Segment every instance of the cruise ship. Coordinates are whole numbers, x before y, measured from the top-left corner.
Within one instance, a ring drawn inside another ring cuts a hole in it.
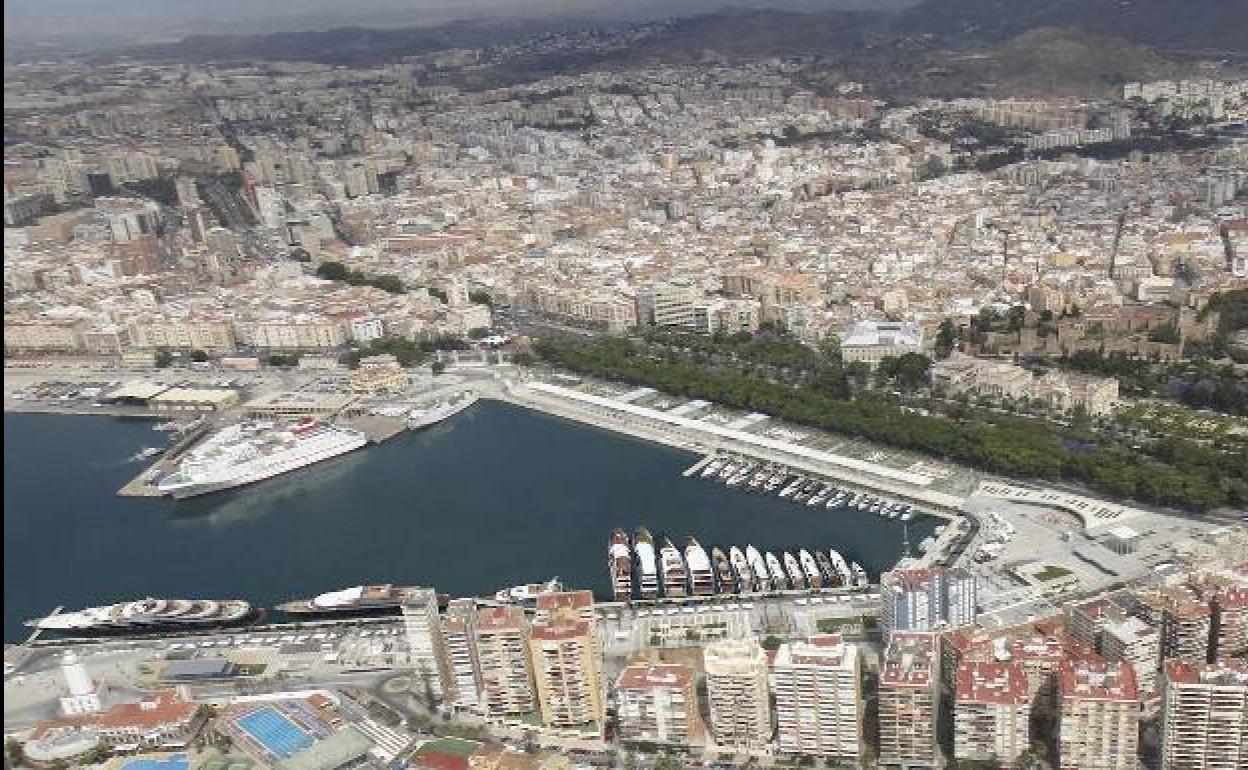
[[[182,458],[176,471],[162,478],[157,486],[162,493],[181,499],[249,484],[307,466],[360,448],[368,444],[368,437],[360,431],[307,418],[293,424],[283,424],[266,421],[249,421],[229,426],[217,432]]]
[[[643,527],[637,529],[634,534],[634,549],[638,564],[639,592],[642,598],[649,599],[657,598],[659,594],[659,582],[653,536]]]
[[[668,597],[683,597],[689,594],[688,581],[688,572],[680,552],[669,539],[665,537],[660,552],[660,561],[664,595]]]
[[[622,529],[615,529],[609,543],[609,560],[608,564],[612,581],[614,600],[619,601],[629,601],[632,596],[632,556],[627,534]]]
[[[397,610],[413,587],[387,584],[363,585],[324,593],[309,599],[300,599],[277,605],[276,609],[288,614],[325,616],[382,613]]]
[[[471,390],[465,390],[452,399],[437,402],[420,409],[413,410],[409,413],[407,422],[409,429],[419,429],[438,423],[463,411],[476,402],[479,398],[476,392]]]
[[[145,598],[141,600],[85,609],[73,612],[56,614],[26,622],[28,626],[43,630],[71,634],[85,634],[221,626],[241,623],[253,617],[253,608],[248,602],[240,600],[201,600]]]
[[[704,549],[695,538],[690,537],[684,550],[685,562],[689,575],[690,593],[695,596],[713,595],[715,591],[715,580],[711,560]]]

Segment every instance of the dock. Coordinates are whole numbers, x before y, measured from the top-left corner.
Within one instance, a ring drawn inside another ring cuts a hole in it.
[[[124,497],[160,497],[164,494],[151,481],[158,471],[163,475],[171,472],[175,469],[178,459],[205,435],[213,425],[207,420],[202,420],[179,435],[178,440],[171,446],[150,466],[120,489],[117,494]]]
[[[698,473],[713,460],[717,456],[713,453],[712,453],[705,456],[694,465],[684,471],[682,475],[687,478],[691,477]]]
[[[29,646],[37,641],[43,630],[42,628],[35,628],[23,644],[23,646]],[[64,605],[59,605],[43,617],[50,617],[61,613],[64,609]]]
[[[379,444],[392,438],[404,432],[407,428],[406,416],[361,415],[344,419],[337,421],[342,425],[356,429],[364,433],[368,436],[370,444]]]

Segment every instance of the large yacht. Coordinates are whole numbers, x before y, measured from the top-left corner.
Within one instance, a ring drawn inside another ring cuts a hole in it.
[[[248,602],[240,600],[200,600],[147,598],[141,600],[85,609],[73,612],[53,614],[36,620],[28,621],[26,625],[43,630],[73,634],[87,634],[107,632],[155,630],[192,627],[221,626],[240,623],[252,617],[253,609]]]
[[[616,601],[628,602],[632,596],[632,556],[627,534],[622,529],[615,529],[609,543],[609,560],[608,564],[612,580],[613,594]]]
[[[431,405],[411,411],[408,416],[408,428],[413,429],[420,429],[440,422],[466,409],[478,400],[477,392],[470,390],[465,390],[450,399],[435,402]]]

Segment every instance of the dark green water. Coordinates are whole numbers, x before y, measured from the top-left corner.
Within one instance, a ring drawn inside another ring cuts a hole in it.
[[[163,444],[165,437],[146,422],[96,417],[6,414],[4,420],[4,607],[6,640],[21,638],[21,622],[63,604],[69,609],[151,595],[247,599],[260,606],[372,581],[423,584],[457,595],[485,594],[513,584],[560,576],[568,587],[587,587],[607,596],[606,544],[612,528],[643,525],[683,546],[685,536],[695,535],[704,546],[752,543],[763,549],[834,547],[875,574],[895,563],[901,552],[902,523],[862,512],[814,509],[680,475],[697,456],[499,403],[483,401],[444,424],[252,486],[179,502],[116,497],[115,491],[144,467],[129,459],[143,447]],[[917,519],[909,524],[912,544],[931,533],[936,520]]]

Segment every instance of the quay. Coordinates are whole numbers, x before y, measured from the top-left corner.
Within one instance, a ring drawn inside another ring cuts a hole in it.
[[[121,488],[117,494],[124,497],[161,497],[163,493],[151,482],[157,473],[166,474],[173,470],[178,459],[210,430],[212,423],[206,419],[202,419],[193,424],[191,428],[182,433],[176,442],[171,446],[149,467]]]

